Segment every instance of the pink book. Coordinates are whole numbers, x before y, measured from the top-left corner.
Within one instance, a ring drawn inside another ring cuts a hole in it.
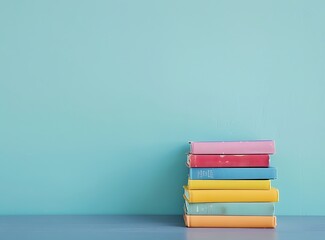
[[[195,142],[191,141],[189,142],[190,146],[190,153],[193,154],[275,154],[275,144],[273,140],[258,140],[256,141],[221,141],[199,142]]]

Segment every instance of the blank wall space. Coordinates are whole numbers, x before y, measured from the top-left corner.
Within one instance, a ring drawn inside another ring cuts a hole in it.
[[[323,176],[324,162],[323,158],[325,123],[324,93],[325,33],[323,26],[325,5],[322,1],[143,1],[0,1],[0,192],[0,214],[179,214],[183,211],[182,186],[186,181],[187,171],[185,165],[188,140],[276,139],[277,151],[271,164],[279,169],[279,179],[273,184],[280,188],[280,202],[277,206],[277,215],[325,215],[322,200],[325,196],[319,187],[325,184]]]

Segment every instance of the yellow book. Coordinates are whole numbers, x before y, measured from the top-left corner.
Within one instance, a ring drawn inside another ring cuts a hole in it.
[[[276,228],[276,216],[227,216],[205,215],[188,215],[184,214],[184,219],[186,227],[209,227],[232,228]]]
[[[188,189],[229,189],[258,189],[269,190],[271,187],[271,181],[269,180],[194,180],[188,179]]]
[[[278,202],[279,198],[279,194],[277,189],[273,188],[269,190],[196,190],[190,189],[186,186],[184,186],[184,194],[189,203],[210,202]]]

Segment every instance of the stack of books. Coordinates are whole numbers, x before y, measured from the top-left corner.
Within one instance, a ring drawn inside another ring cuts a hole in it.
[[[215,142],[190,142],[190,152],[187,158],[187,164],[189,168],[189,174],[188,185],[184,187],[185,210],[184,219],[186,227],[229,227],[276,228],[276,218],[274,214],[274,202],[278,202],[279,196],[278,190],[271,187],[271,180],[277,178],[276,168],[270,167],[270,155],[275,153],[275,145],[273,140],[264,140],[262,141]]]

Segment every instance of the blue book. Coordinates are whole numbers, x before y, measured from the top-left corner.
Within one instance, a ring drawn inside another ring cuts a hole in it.
[[[198,180],[221,179],[219,180],[226,179],[276,179],[277,177],[277,173],[275,168],[271,167],[269,168],[190,168],[189,171],[189,178],[194,180]]]

